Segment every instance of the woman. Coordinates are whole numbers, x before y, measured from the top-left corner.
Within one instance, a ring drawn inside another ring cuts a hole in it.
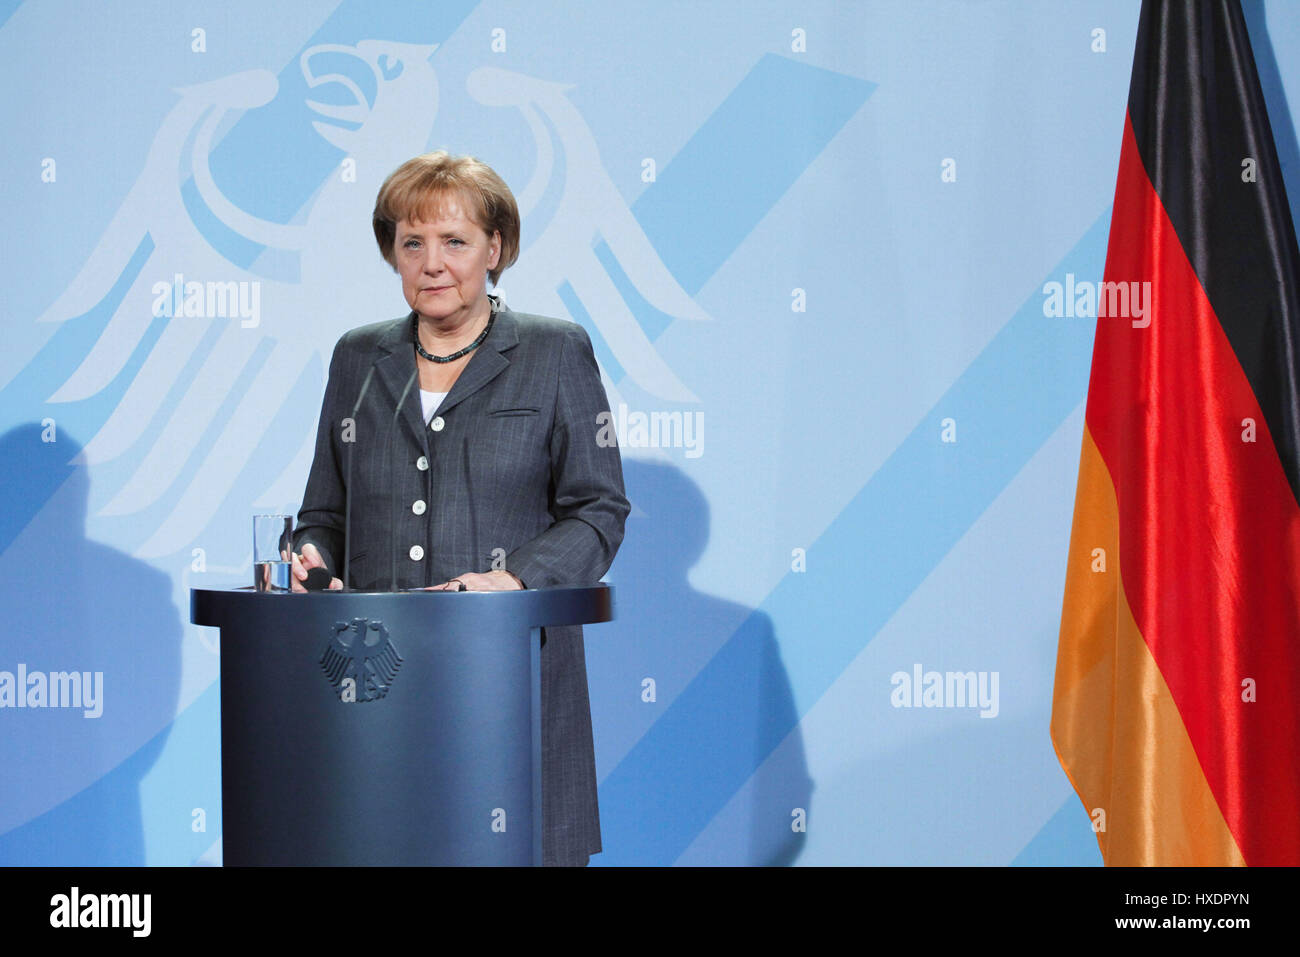
[[[345,557],[351,586],[360,589],[419,588],[498,590],[595,583],[607,570],[622,540],[628,508],[617,447],[598,441],[597,415],[609,409],[589,339],[581,325],[513,312],[486,290],[519,255],[519,218],[514,197],[495,171],[475,159],[438,152],[413,158],[389,175],[378,195],[372,222],[381,253],[399,275],[410,314],[348,331],[334,349],[311,470],[295,535],[294,588],[300,590],[311,568],[324,568],[332,577],[330,588],[341,588]],[[581,628],[546,628],[542,652],[543,864],[581,864],[600,849],[594,759]],[[349,540],[343,541],[347,482],[352,483]]]

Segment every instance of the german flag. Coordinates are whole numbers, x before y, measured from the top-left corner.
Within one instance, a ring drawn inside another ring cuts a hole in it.
[[[1051,732],[1059,759],[1089,814],[1107,865],[1296,865],[1300,855],[1300,255],[1245,23],[1237,0],[1146,2],[1141,11],[1094,348],[1057,662]]]

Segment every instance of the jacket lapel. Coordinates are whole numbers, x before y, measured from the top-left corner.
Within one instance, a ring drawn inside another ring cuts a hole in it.
[[[509,359],[503,354],[518,344],[518,320],[504,304],[498,311],[489,335],[475,351],[438,410],[439,414],[444,414],[488,384],[509,366]],[[389,394],[388,408],[392,410],[407,382],[416,371],[413,326],[408,318],[394,322],[377,344],[381,355],[375,362],[376,377],[382,382]],[[423,419],[419,393],[419,384],[416,380],[404,401],[400,419],[428,455],[427,427]]]
[[[448,395],[439,408],[438,414],[444,414],[488,384],[509,366],[509,360],[503,353],[518,344],[517,319],[509,309],[503,305],[497,313],[490,334],[472,355],[466,367],[454,384]]]
[[[375,363],[376,376],[387,390],[389,397],[386,407],[391,414],[406,385],[416,371],[413,332],[409,317],[395,322],[379,341],[378,349],[381,354]],[[403,404],[400,417],[402,424],[427,455],[428,451],[419,393],[419,380],[412,384]]]

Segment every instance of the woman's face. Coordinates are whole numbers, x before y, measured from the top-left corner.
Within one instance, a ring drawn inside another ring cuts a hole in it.
[[[454,328],[470,318],[479,310],[487,306],[486,283],[488,271],[496,266],[500,252],[500,236],[494,232],[491,237],[467,215],[465,205],[457,195],[447,195],[436,218],[430,222],[401,220],[396,227],[394,251],[405,297],[410,307],[421,317]]]

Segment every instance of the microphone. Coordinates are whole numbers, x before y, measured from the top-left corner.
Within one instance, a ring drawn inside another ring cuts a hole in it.
[[[330,573],[327,569],[320,567],[314,567],[308,570],[307,576],[302,586],[308,591],[319,591],[328,590],[332,577]]]
[[[345,519],[343,543],[344,555],[342,579],[344,590],[350,590],[350,554],[352,549],[350,535],[352,492],[352,484],[351,480],[355,441],[355,427],[357,415],[375,372],[375,366],[371,365],[364,380],[351,414],[354,427],[354,441],[348,443],[348,449],[345,482]],[[313,590],[310,584],[304,584],[309,590]],[[323,587],[328,588],[328,579]],[[312,581],[309,572],[308,582]]]
[[[386,449],[386,463],[388,475],[394,475],[392,455],[397,422],[404,404],[418,375],[418,364],[407,382],[398,401],[391,420]],[[398,497],[390,488],[390,529],[391,591],[398,591],[398,568],[397,553],[398,545],[396,533]]]

